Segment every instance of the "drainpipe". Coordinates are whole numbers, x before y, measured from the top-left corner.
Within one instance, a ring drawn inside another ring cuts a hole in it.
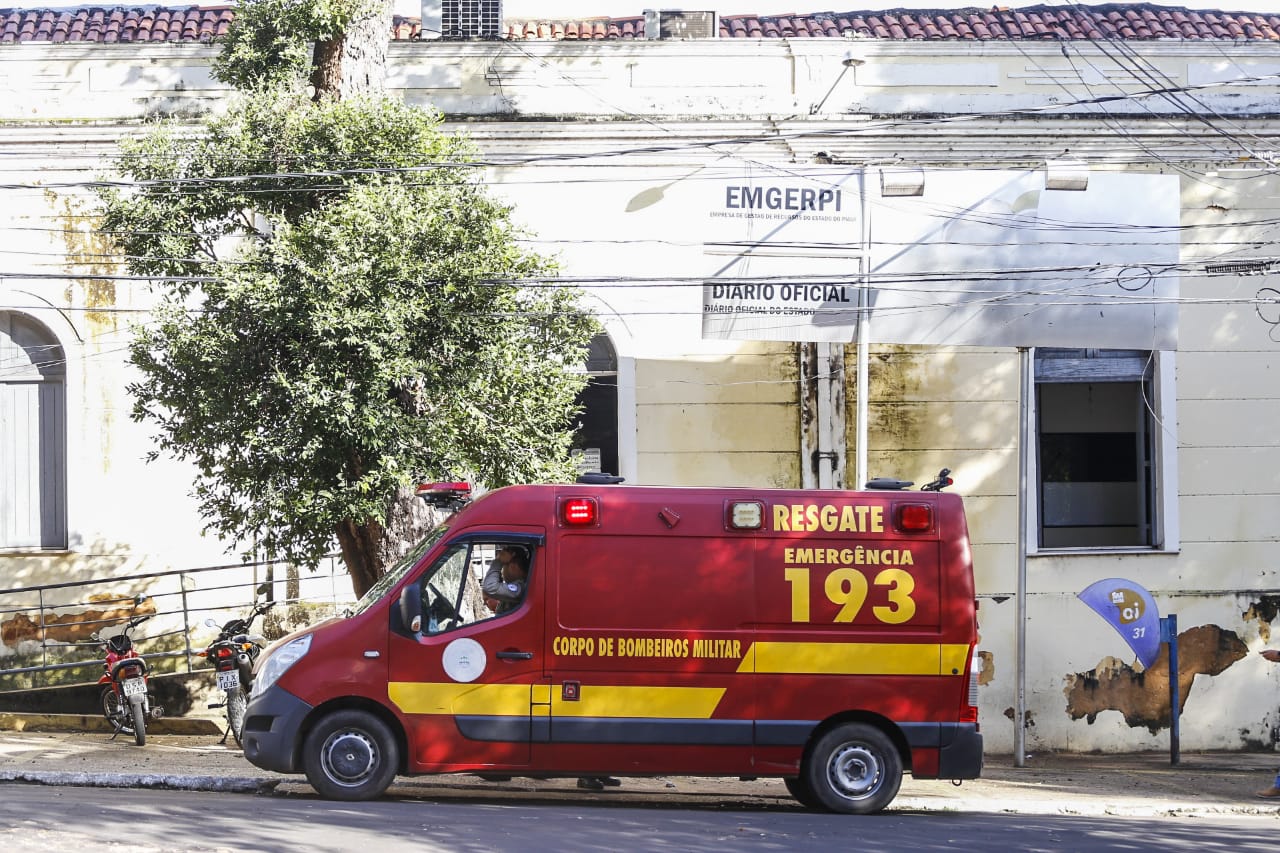
[[[868,451],[869,371],[870,304],[871,235],[869,213],[868,169],[863,167],[860,177],[860,219],[862,250],[860,260],[860,281],[856,330],[856,387],[855,440],[855,476],[853,488],[860,489],[864,488],[869,479],[868,466]]]
[[[1029,480],[1028,438],[1032,427],[1029,402],[1033,371],[1031,349],[1019,347],[1019,434],[1017,442],[1018,464],[1018,521],[1016,557],[1015,672],[1014,743],[1014,767],[1025,767],[1026,755],[1026,673],[1027,561],[1028,545],[1027,536]]]
[[[801,486],[807,489],[841,489],[846,487],[846,399],[844,381],[844,345],[839,343],[808,342],[799,344],[798,355],[800,366],[800,388]]]
[[[818,489],[818,475],[821,447],[819,435],[818,388],[818,362],[817,343],[804,342],[797,344],[797,356],[799,364],[799,399],[801,471],[801,488]]]

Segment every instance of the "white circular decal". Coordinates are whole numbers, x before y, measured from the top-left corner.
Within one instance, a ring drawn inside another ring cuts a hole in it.
[[[443,667],[447,675],[454,680],[463,683],[474,681],[483,674],[487,661],[487,656],[481,644],[471,638],[462,638],[452,641],[443,651]]]

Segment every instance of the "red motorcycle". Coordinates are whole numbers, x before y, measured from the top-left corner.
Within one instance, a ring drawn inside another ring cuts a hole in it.
[[[101,631],[94,638],[102,644],[105,652],[104,671],[98,682],[102,686],[101,703],[103,713],[114,729],[113,738],[121,733],[132,734],[138,747],[146,744],[146,718],[159,719],[163,713],[161,707],[152,703],[149,688],[149,668],[145,660],[136,654],[130,632],[140,624],[151,618],[151,614],[131,617],[120,632],[106,637]]]

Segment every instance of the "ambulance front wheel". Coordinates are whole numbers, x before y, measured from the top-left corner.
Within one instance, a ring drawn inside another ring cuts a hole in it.
[[[303,769],[310,784],[322,797],[345,801],[360,801],[376,798],[385,791],[395,777],[399,762],[397,742],[389,727],[375,715],[362,710],[342,710],[327,715],[318,722],[306,737],[303,749]]]
[[[867,814],[880,811],[894,799],[901,785],[903,769],[902,758],[892,741],[883,731],[871,725],[846,722],[820,737],[804,762],[801,779],[822,806],[834,812],[853,814]]]
[[[784,784],[790,794],[802,805],[811,810],[825,811],[826,807],[816,797],[805,781],[803,776],[799,777],[784,777]]]

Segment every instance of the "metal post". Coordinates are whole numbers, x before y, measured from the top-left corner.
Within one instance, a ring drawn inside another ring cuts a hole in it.
[[[192,652],[190,640],[190,631],[191,627],[189,619],[189,614],[186,585],[186,573],[180,573],[178,577],[183,615],[184,635],[185,648],[186,652],[187,672],[190,673],[193,671],[192,664]]]
[[[43,594],[43,589],[38,591],[38,617],[40,629],[42,668],[48,668],[47,647],[48,640],[47,633],[45,629],[46,624]]]
[[[1025,767],[1026,748],[1025,737],[1026,697],[1026,579],[1028,495],[1028,460],[1027,437],[1031,434],[1030,413],[1028,394],[1031,372],[1031,350],[1026,347],[1019,347],[1019,435],[1016,443],[1018,458],[1018,502],[1016,616],[1015,634],[1016,642],[1016,695],[1014,721],[1014,767]]]
[[[831,489],[836,487],[834,451],[837,445],[834,434],[835,408],[832,392],[835,378],[832,374],[833,346],[827,342],[816,342],[814,346],[816,354],[815,378],[816,430],[817,447],[814,464],[816,468],[817,489]]]
[[[1170,614],[1160,620],[1161,624],[1162,639],[1168,643],[1169,686],[1171,706],[1170,743],[1170,765],[1178,765],[1180,761],[1180,696],[1178,650],[1177,614]]]
[[[869,205],[868,170],[865,166],[861,171],[860,182],[862,255],[856,331],[856,356],[855,469],[853,488],[864,489],[869,478],[867,445],[869,402],[869,371],[870,301],[871,237],[869,217]]]

